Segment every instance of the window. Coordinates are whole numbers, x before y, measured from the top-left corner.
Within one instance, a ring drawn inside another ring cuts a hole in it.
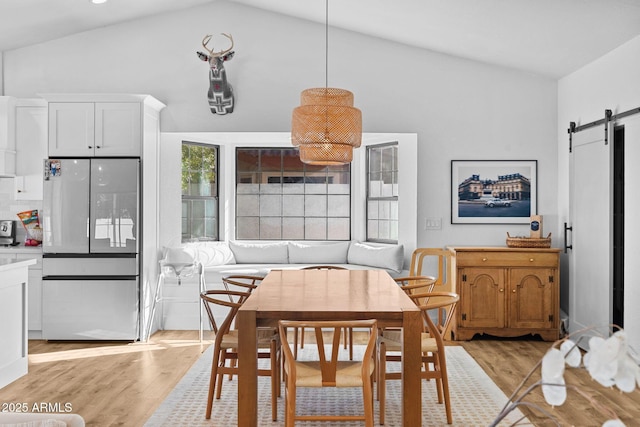
[[[351,187],[350,165],[330,166],[316,166],[303,164],[299,158],[298,150],[293,148],[236,148],[236,239],[267,240],[349,240],[351,228]]]
[[[193,143],[183,141],[182,148],[182,241],[203,240],[218,240],[219,197],[218,186],[218,146]]]
[[[394,143],[367,146],[367,241],[398,243],[398,143]]]

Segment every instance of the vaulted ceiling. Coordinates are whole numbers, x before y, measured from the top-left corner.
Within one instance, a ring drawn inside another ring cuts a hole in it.
[[[422,48],[479,61],[518,69],[555,78],[567,75],[630,40],[640,34],[640,0],[377,0],[329,0],[329,24],[333,26]],[[138,18],[221,1],[230,1],[316,22],[325,23],[325,0],[111,0],[101,5],[95,5],[86,0],[1,0],[0,5],[0,51],[10,50],[88,30]]]

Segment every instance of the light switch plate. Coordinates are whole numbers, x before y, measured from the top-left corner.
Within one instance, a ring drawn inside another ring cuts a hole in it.
[[[433,217],[427,217],[425,221],[425,230],[440,230],[442,227],[442,222],[441,218]]]

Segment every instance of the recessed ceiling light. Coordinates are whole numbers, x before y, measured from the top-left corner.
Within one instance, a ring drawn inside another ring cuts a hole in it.
[[[109,0],[90,0],[91,3],[96,4],[102,4],[107,2]]]

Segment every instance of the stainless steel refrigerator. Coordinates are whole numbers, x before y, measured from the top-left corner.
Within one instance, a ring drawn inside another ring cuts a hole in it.
[[[138,237],[140,228],[140,158],[56,158],[45,161],[44,196],[41,220],[43,231],[43,291],[42,298],[43,338],[49,340],[135,340],[139,338],[139,290]]]

